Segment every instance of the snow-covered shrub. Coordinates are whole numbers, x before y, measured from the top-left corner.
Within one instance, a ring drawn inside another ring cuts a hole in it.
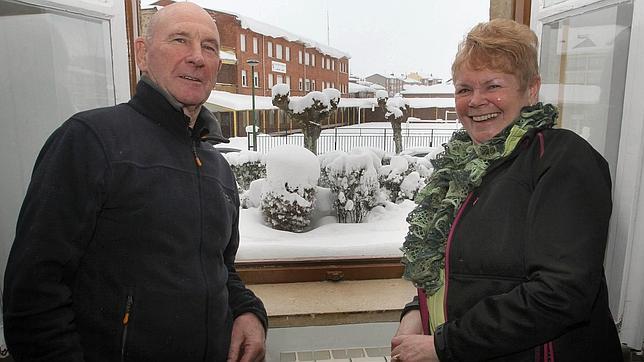
[[[320,177],[317,184],[321,187],[329,188],[331,184],[327,173],[326,166],[335,160],[336,158],[346,154],[344,151],[330,151],[317,156],[318,158],[320,166]]]
[[[404,199],[408,199],[413,200],[418,191],[423,188],[426,184],[425,180],[430,176],[433,170],[430,160],[425,157],[413,157],[406,154],[401,156],[394,156],[390,158],[390,164],[382,167],[379,171],[379,180],[383,191],[392,202],[398,202]]]
[[[248,190],[252,181],[266,177],[266,166],[263,154],[258,152],[247,150],[243,150],[239,152],[232,152],[224,154],[224,156],[230,165],[239,186],[240,190]]]
[[[400,156],[391,157],[389,165],[382,166],[378,172],[379,181],[383,191],[387,194],[389,199],[394,202],[403,198],[400,192],[400,187],[406,175],[408,174],[409,164],[406,157]]]
[[[373,157],[369,152],[358,154],[344,154],[337,157],[326,166],[326,171],[332,192],[336,195],[335,206],[338,222],[345,223],[354,222],[359,223],[367,213],[375,204],[379,186]]]
[[[261,203],[261,194],[265,184],[266,180],[263,178],[251,182],[248,190],[243,191],[240,195],[240,203],[241,207],[245,209],[250,208],[256,208],[260,207]]]
[[[310,216],[315,198],[316,187],[320,174],[318,158],[311,152],[302,147],[293,145],[282,145],[271,150],[266,158],[266,178],[261,196],[261,207],[265,220],[275,229],[296,232],[302,232],[310,222]]]

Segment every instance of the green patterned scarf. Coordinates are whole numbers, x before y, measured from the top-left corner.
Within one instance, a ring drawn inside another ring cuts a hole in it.
[[[432,161],[434,171],[425,187],[420,191],[415,200],[418,205],[408,216],[409,230],[401,249],[405,266],[404,278],[413,282],[418,287],[424,288],[428,296],[436,293],[442,286],[440,272],[444,267],[445,248],[450,228],[459,208],[471,191],[480,185],[489,165],[495,161],[508,156],[515,148],[525,133],[531,128],[549,128],[553,126],[557,117],[557,109],[550,104],[537,103],[537,105],[523,108],[518,118],[495,137],[482,144],[474,144],[465,130],[456,131],[449,142],[444,146],[445,150]]]

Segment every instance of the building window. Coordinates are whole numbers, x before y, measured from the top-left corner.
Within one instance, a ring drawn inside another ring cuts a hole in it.
[[[335,60],[332,60],[331,63],[332,70],[335,71]]]
[[[298,85],[299,92],[300,91],[304,90],[303,89],[303,83],[302,78],[299,78]]]
[[[276,77],[276,84],[282,84],[284,83],[283,79],[283,75],[279,74],[277,74]]]
[[[305,91],[308,91],[306,92],[310,91],[310,81],[309,79],[305,79]]]
[[[285,59],[286,61],[290,61],[290,49],[287,45],[287,47],[285,47]]]
[[[269,41],[268,43],[267,41],[267,53],[268,57],[273,57],[273,43]]]
[[[273,85],[274,85],[273,80],[273,75],[272,73],[268,73],[268,88],[271,89],[272,89]]]
[[[316,89],[316,84],[315,80],[311,80],[311,90],[315,91]]]
[[[246,50],[246,38],[245,34],[240,34],[240,48],[242,52],[245,52]]]
[[[299,57],[298,57],[299,59],[298,60],[299,64],[302,64],[302,52],[300,49],[298,52]]]
[[[286,83],[289,87],[289,90],[291,85],[290,79],[290,76],[286,76]]]
[[[305,65],[310,65],[310,54],[307,52],[305,52]]]
[[[281,59],[282,59],[282,45],[280,44],[276,44],[276,58]]]
[[[312,54],[311,57],[311,64],[314,68],[315,66],[315,60],[316,58],[315,54]]]
[[[258,38],[254,37],[253,38],[253,52],[254,54],[258,54]]]
[[[247,87],[248,85],[247,79],[247,75],[246,70],[242,70],[241,73],[241,82],[243,87]]]
[[[326,69],[330,70],[331,68],[330,62],[330,58],[326,58]]]
[[[254,72],[253,77],[254,85],[257,89],[260,85],[259,80],[259,76],[258,72]]]

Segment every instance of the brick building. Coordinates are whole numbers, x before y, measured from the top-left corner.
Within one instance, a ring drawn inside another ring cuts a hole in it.
[[[345,97],[348,93],[349,63],[350,57],[347,53],[302,37],[279,28],[241,15],[216,10],[206,9],[216,21],[221,37],[221,54],[223,63],[215,89],[232,93],[251,95],[251,81],[254,81],[256,95],[271,96],[271,88],[274,84],[285,83],[290,85],[291,95],[300,96],[315,90],[320,91],[326,88],[337,88]],[[149,17],[156,12],[156,8],[141,10],[141,25],[144,30],[147,26]],[[255,75],[251,74],[251,66],[246,62],[251,59],[260,62],[254,67]],[[171,4],[172,0],[162,0],[151,5],[164,6]]]

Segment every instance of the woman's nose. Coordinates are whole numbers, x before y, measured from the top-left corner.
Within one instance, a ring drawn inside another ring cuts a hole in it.
[[[478,89],[473,89],[472,92],[468,105],[471,107],[477,107],[485,104],[487,101],[485,94]]]

